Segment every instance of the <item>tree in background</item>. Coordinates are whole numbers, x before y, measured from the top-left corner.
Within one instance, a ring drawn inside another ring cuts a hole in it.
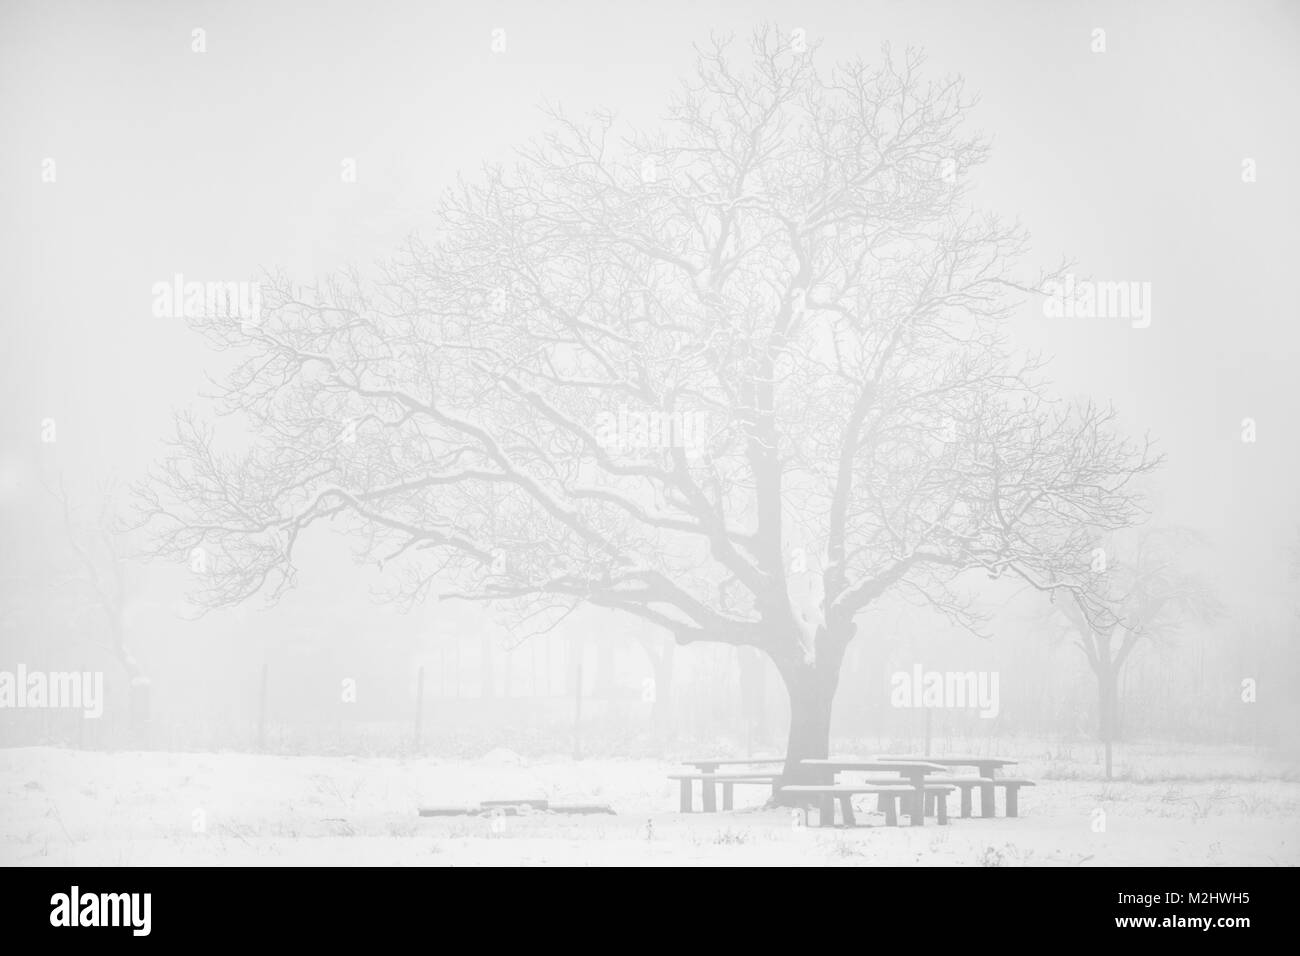
[[[117,485],[110,484],[101,489],[93,512],[75,505],[61,480],[56,487],[47,489],[57,504],[71,560],[63,562],[64,570],[55,581],[56,606],[67,609],[73,618],[71,624],[75,632],[95,634],[94,643],[108,651],[121,667],[127,682],[129,738],[135,746],[147,744],[150,709],[150,682],[131,650],[127,630],[127,610],[136,588],[127,539],[130,531],[123,522]]]
[[[1105,748],[1105,772],[1108,780],[1113,776],[1112,747],[1120,737],[1120,675],[1131,654],[1144,641],[1161,642],[1174,636],[1191,622],[1209,622],[1221,614],[1219,603],[1207,583],[1198,574],[1185,568],[1191,549],[1204,543],[1194,532],[1179,528],[1144,528],[1126,542],[1116,537],[1108,548],[1094,547],[1087,555],[1090,578],[1087,593],[1068,588],[1057,604],[1098,682],[1098,736]]]
[[[257,320],[214,317],[195,323],[217,347],[242,353],[216,408],[245,422],[252,441],[222,446],[211,423],[190,412],[178,417],[175,448],[140,494],[160,554],[183,560],[198,548],[210,557],[195,598],[213,607],[292,587],[301,532],[324,521],[360,538],[368,559],[401,565],[396,597],[490,600],[513,614],[518,635],[549,627],[585,602],[655,623],[682,645],[703,640],[756,649],[773,660],[791,698],[786,780],[804,779],[800,759],[825,756],[841,663],[862,611],[889,592],[966,620],[970,606],[957,581],[967,571],[1017,576],[1039,588],[1084,588],[1068,560],[1094,528],[1123,529],[1139,517],[1133,479],[1158,464],[1148,447],[1119,437],[1109,409],[1053,401],[1038,358],[1018,355],[1006,342],[1005,319],[1054,275],[1017,276],[1027,236],[965,202],[969,177],[987,151],[961,128],[969,103],[960,80],[926,81],[918,53],[819,72],[813,52],[768,27],[755,33],[748,63],[737,64],[724,41],[700,52],[696,73],[671,100],[662,132],[620,136],[608,114],[580,122],[554,111],[551,131],[508,168],[492,167],[446,194],[437,230],[367,276],[354,271],[302,292],[283,275],[267,279]]]

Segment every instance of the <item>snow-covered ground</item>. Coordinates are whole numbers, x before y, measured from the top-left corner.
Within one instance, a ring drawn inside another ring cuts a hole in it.
[[[1300,865],[1300,785],[1290,773],[1255,779],[1241,776],[1204,780],[1169,771],[1164,779],[1108,783],[1086,778],[1092,769],[1055,761],[1021,766],[1039,785],[1022,793],[1019,819],[955,819],[950,826],[884,828],[880,816],[865,811],[856,830],[801,827],[788,811],[760,809],[764,788],[738,788],[736,812],[687,816],[677,813],[677,787],[666,775],[680,768],[666,761],[528,759],[500,750],[476,760],[264,756],[232,753],[105,753],[43,748],[0,749],[0,865],[298,865],[655,864],[1212,865]],[[483,817],[419,818],[416,808],[534,797],[561,802],[609,804],[616,816],[521,815],[495,820]],[[1222,765],[1202,755],[1196,766]]]

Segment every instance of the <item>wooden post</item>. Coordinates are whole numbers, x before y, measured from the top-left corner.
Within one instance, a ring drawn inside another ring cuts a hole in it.
[[[422,742],[422,724],[425,677],[425,669],[422,663],[418,669],[417,679],[416,702],[414,721],[414,749],[419,752]]]
[[[841,815],[844,825],[850,827],[856,826],[856,821],[851,802],[851,794],[840,794]]]
[[[574,760],[582,760],[580,731],[582,704],[583,682],[583,652],[586,648],[579,643],[577,650],[577,660],[575,670],[575,706],[574,729]]]
[[[819,827],[834,827],[835,802],[834,797],[831,793],[824,793],[820,795],[819,806],[819,818],[818,823]]]
[[[258,750],[265,750],[266,713],[269,664],[264,660],[262,671],[259,698],[258,737]]]
[[[701,782],[702,786],[702,797],[703,811],[707,813],[714,813],[717,811],[716,792],[716,783],[711,777],[714,771],[710,770],[704,772],[704,778]]]

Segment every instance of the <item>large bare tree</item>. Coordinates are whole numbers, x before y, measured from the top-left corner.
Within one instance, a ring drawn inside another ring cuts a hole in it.
[[[841,662],[862,611],[888,591],[964,616],[956,579],[967,571],[1016,575],[1043,589],[1075,588],[1069,559],[1092,530],[1125,527],[1139,516],[1133,484],[1157,459],[1116,434],[1109,409],[1053,402],[1036,360],[1007,344],[1005,319],[1052,276],[1018,274],[1027,236],[967,203],[967,180],[987,150],[961,127],[970,104],[959,80],[926,81],[917,53],[823,71],[769,27],[738,58],[724,40],[700,51],[697,72],[672,99],[660,133],[620,135],[611,116],[575,121],[553,110],[551,131],[508,168],[490,168],[445,196],[435,232],[368,274],[350,272],[304,292],[282,275],[267,278],[259,321],[214,316],[196,323],[219,347],[240,350],[242,361],[225,382],[218,409],[248,422],[253,441],[223,445],[209,421],[181,415],[175,449],[143,496],[164,553],[184,559],[200,548],[210,558],[198,598],[213,606],[292,586],[295,547],[307,527],[324,521],[360,536],[367,558],[402,566],[395,594],[493,600],[516,614],[520,630],[549,627],[583,601],[656,623],[680,643],[711,641],[757,648],[771,658],[788,688],[792,713],[786,779],[799,778],[799,759],[825,755]]]

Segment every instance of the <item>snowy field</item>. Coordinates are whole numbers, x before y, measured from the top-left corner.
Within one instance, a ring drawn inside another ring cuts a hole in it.
[[[737,811],[710,815],[677,813],[677,787],[665,775],[681,768],[662,760],[528,759],[500,750],[475,760],[263,756],[231,753],[98,753],[41,747],[0,750],[0,865],[618,865],[622,864],[817,865],[1300,865],[1300,781],[1285,767],[1259,775],[1260,760],[1192,750],[1152,762],[1148,776],[1109,783],[1096,779],[1092,764],[1055,759],[1025,760],[1018,772],[1040,782],[1022,793],[1019,819],[954,819],[952,825],[890,828],[864,804],[858,829],[799,827],[788,810],[762,810],[765,788],[737,788]],[[484,817],[419,818],[417,807],[543,797],[554,803],[608,803],[616,816],[519,815],[493,821]],[[1195,779],[1179,766],[1218,767],[1213,779]]]

